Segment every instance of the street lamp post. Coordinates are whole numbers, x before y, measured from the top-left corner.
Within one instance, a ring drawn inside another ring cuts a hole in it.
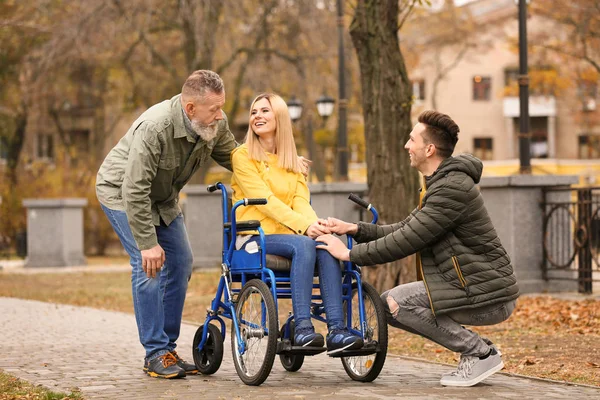
[[[527,52],[527,4],[530,0],[515,0],[518,4],[519,38],[519,75],[518,79],[519,87],[520,112],[519,123],[519,148],[520,174],[531,174],[530,151],[530,143],[531,137],[530,128],[529,105],[529,82]]]
[[[316,102],[318,114],[322,117],[323,121],[323,125],[324,125],[328,117],[332,115],[335,103],[335,100],[325,94],[323,94],[318,98]]]
[[[307,127],[305,136],[310,159],[314,161],[314,168],[319,181],[324,181],[325,176],[321,166],[320,158],[315,149],[313,133],[312,115],[309,111],[307,121]],[[316,102],[317,110],[323,121],[323,126],[327,119],[333,112],[335,100],[323,93]],[[290,116],[292,122],[296,122],[301,118],[303,110],[303,103],[293,96],[287,103]],[[308,173],[312,174],[312,170]]]
[[[338,35],[338,59],[339,69],[338,73],[339,95],[338,124],[337,162],[338,160],[337,177],[339,181],[348,181],[348,155],[347,132],[347,104],[345,82],[344,42],[343,38],[344,32],[343,5],[343,0],[337,0],[337,13]]]

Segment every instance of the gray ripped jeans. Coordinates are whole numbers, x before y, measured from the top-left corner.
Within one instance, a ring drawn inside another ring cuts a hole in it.
[[[383,293],[381,297],[386,308],[388,323],[393,326],[429,339],[452,351],[461,353],[466,356],[484,356],[490,351],[490,341],[467,329],[463,325],[483,326],[497,324],[509,318],[516,306],[516,300],[504,303],[472,309],[457,311],[434,317],[424,283],[419,281],[398,286]],[[392,305],[388,301],[388,296],[393,299]],[[394,301],[399,306],[394,310]]]

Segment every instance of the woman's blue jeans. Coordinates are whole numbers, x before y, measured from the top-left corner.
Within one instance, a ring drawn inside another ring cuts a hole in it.
[[[141,253],[136,244],[124,211],[110,209],[102,205],[102,208],[125,249],[129,255],[132,272],[131,278],[134,309],[140,341],[145,348],[147,360],[151,360],[175,349],[180,330],[183,309],[188,283],[191,276],[193,257],[187,231],[181,214],[168,225],[155,226],[158,242],[165,252],[166,260],[157,278],[148,278],[142,267]]]
[[[314,272],[316,266],[318,271],[320,290],[324,305],[329,330],[340,328],[344,327],[342,307],[342,283],[340,263],[328,251],[316,248],[316,241],[306,236],[290,234],[274,234],[265,236],[266,253],[284,257],[290,259],[292,263],[290,275],[292,298],[292,303],[296,327],[312,327],[310,312]],[[250,241],[259,241],[259,236],[254,236]]]

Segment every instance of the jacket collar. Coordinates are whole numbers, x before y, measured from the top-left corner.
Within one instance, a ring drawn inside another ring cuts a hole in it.
[[[452,172],[461,172],[466,174],[471,177],[476,184],[479,183],[482,174],[483,166],[482,162],[477,158],[469,154],[462,154],[457,156],[451,156],[443,160],[431,176],[425,177],[425,180],[428,187],[436,181]]]
[[[188,132],[184,120],[184,112],[181,103],[181,93],[171,98],[171,116],[174,127],[173,132],[173,137],[177,139],[187,137],[191,140],[189,141],[197,142]]]

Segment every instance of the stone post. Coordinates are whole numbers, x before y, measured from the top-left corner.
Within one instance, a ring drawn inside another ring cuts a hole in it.
[[[25,265],[27,267],[55,267],[85,265],[86,261],[84,254],[83,233],[83,209],[87,204],[87,199],[77,198],[63,198],[61,199],[23,199],[23,206],[27,208],[27,244],[28,254]]]

